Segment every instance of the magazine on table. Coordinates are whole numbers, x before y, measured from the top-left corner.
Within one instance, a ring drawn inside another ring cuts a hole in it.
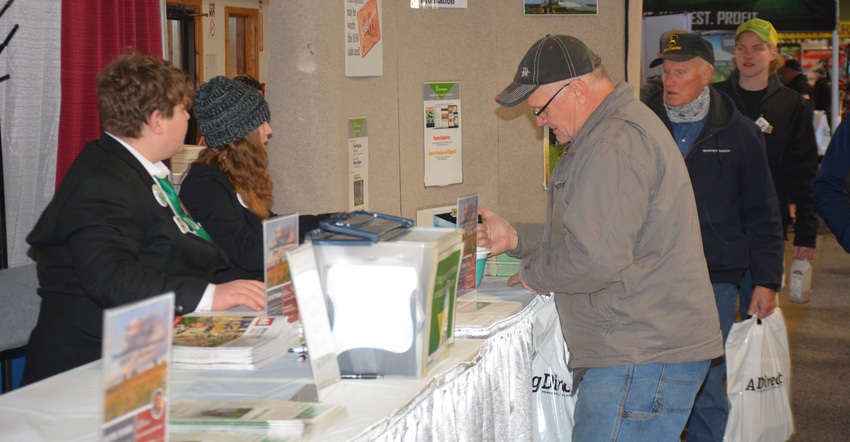
[[[172,363],[175,368],[206,369],[256,369],[282,356],[296,343],[297,333],[290,323],[283,316],[184,316],[176,321],[173,331],[173,348]]]
[[[252,434],[217,431],[199,431],[197,432],[173,432],[169,433],[169,441],[172,442],[269,442],[299,442],[303,440],[301,437],[291,437],[279,436],[273,437],[260,434]]]
[[[455,323],[456,329],[468,329],[485,328],[490,327],[497,322],[505,319],[515,314],[523,308],[522,302],[504,301],[487,301],[478,299],[473,296],[465,296],[457,300],[457,319]]]
[[[269,442],[299,442],[303,440],[301,437],[286,437],[282,436],[274,437],[263,435],[238,433],[219,431],[199,431],[197,432],[173,432],[169,433],[169,441],[172,442]]]
[[[308,435],[312,436],[343,419],[347,414],[345,408],[338,405],[307,402],[300,402],[273,400],[225,400],[217,401],[195,400],[174,400],[171,406],[169,425],[172,432],[220,431],[237,433],[260,434],[275,437],[302,437]]]

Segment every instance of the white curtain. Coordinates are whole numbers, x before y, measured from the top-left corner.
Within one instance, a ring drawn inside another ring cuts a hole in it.
[[[29,246],[24,240],[54,193],[61,91],[60,84],[61,10],[62,2],[57,0],[15,0],[0,19],[0,41],[6,37],[16,24],[20,27],[0,56],[0,77],[8,73],[11,77],[0,84],[0,139],[2,143],[3,174],[5,191],[7,250],[9,268],[33,262],[27,256]],[[0,8],[9,1],[0,0]]]

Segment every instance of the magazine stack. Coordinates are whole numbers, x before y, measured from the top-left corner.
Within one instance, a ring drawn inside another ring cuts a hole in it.
[[[209,432],[263,435],[274,438],[292,438],[296,439],[312,437],[344,418],[347,414],[345,408],[338,405],[304,402],[297,402],[273,400],[236,400],[214,401],[192,400],[175,400],[171,406],[169,425],[170,431],[174,433],[204,433]]]
[[[280,357],[297,343],[297,333],[285,316],[184,316],[177,321],[173,330],[173,344],[172,367],[180,369],[254,370],[267,364]]]

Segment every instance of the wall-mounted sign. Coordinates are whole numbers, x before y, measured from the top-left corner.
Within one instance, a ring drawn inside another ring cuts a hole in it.
[[[383,75],[382,66],[381,0],[345,0],[345,50],[346,76],[351,77],[378,76]]]
[[[778,32],[807,31],[805,32],[820,31],[832,32],[835,28],[837,20],[836,1],[784,0],[758,1],[754,0],[715,0],[710,2],[693,0],[643,0],[644,16],[691,13],[692,21],[691,31],[734,30],[742,23],[757,17],[771,22]]]
[[[443,82],[441,83],[423,83],[424,163],[424,183],[426,187],[433,186],[441,186],[459,183],[463,181],[462,168],[462,151],[460,93],[460,82]]]

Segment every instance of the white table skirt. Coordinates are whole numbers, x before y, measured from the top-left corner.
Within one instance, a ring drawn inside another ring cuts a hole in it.
[[[473,360],[460,363],[432,379],[419,394],[393,414],[377,423],[359,435],[355,441],[414,441],[431,440],[454,441],[495,441],[500,440],[521,441],[532,440],[531,362],[533,355],[532,329],[534,308],[538,305],[536,300],[517,314],[490,327],[496,331],[485,342]]]
[[[463,441],[532,440],[531,376],[533,312],[539,303],[536,297],[521,289],[506,288],[502,279],[489,288],[483,285],[478,294],[521,301],[524,307],[519,312],[486,328],[457,330],[458,337],[449,358],[437,364],[424,379],[394,376],[376,380],[342,380],[333,390],[324,402],[342,405],[348,410],[346,419],[320,433],[316,439],[324,441],[413,441],[430,440]],[[0,441],[91,441],[99,439],[102,395],[100,360],[0,396]],[[309,364],[298,364],[294,355],[286,355],[279,360],[257,371],[201,371],[173,370],[171,378],[171,396],[179,398],[228,397],[286,399],[311,380]]]

